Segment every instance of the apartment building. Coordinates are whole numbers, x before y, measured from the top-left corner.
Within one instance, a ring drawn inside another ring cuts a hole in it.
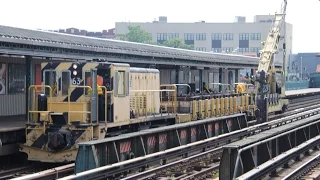
[[[124,34],[128,32],[128,26],[139,26],[150,33],[152,35],[153,41],[161,43],[165,42],[167,40],[175,38],[179,38],[183,39],[185,43],[194,45],[195,50],[219,53],[227,53],[240,54],[254,56],[258,56],[262,47],[261,42],[265,40],[272,25],[274,17],[273,15],[256,15],[253,22],[246,22],[246,18],[240,16],[236,17],[234,22],[226,23],[210,23],[203,21],[191,23],[172,23],[167,21],[167,17],[163,16],[160,16],[158,21],[148,22],[115,22],[115,34]],[[286,22],[281,31],[282,35],[286,34],[286,39],[287,55],[291,54],[292,46],[292,25]],[[282,64],[283,58],[283,48],[284,38],[280,39],[279,53],[275,57],[275,63],[279,63]],[[288,55],[286,60],[288,61]]]

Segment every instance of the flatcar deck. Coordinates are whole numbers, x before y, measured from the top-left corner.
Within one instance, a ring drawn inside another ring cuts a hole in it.
[[[308,88],[306,89],[293,90],[287,91],[285,92],[286,96],[290,97],[291,96],[303,96],[309,94],[320,94],[320,88]]]
[[[25,126],[26,122],[25,117],[24,115],[20,115],[16,116],[1,116],[0,119],[0,132],[4,132],[15,131],[25,129],[26,125]]]

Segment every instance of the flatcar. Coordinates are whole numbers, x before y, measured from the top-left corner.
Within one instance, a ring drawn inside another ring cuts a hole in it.
[[[92,61],[90,62],[50,62],[41,64],[42,78],[42,85],[31,85],[28,89],[28,120],[26,130],[26,142],[20,145],[21,151],[27,154],[30,161],[53,162],[70,162],[75,160],[78,148],[77,143],[100,139],[125,133],[138,131],[143,129],[216,117],[245,111],[249,116],[253,116],[255,108],[253,96],[248,92],[217,94],[177,95],[177,84],[160,85],[159,69],[151,69],[130,67],[129,64]],[[269,105],[278,107],[280,99],[273,98]]]

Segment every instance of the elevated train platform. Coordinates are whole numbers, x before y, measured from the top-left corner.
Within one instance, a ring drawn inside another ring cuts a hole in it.
[[[19,116],[19,115],[17,116],[1,116],[0,121],[0,133],[2,132],[15,131],[20,130],[25,128],[25,123],[26,123],[24,115],[23,116]]]
[[[23,142],[25,139],[25,131],[26,123],[25,116],[23,115],[18,115],[14,116],[0,116],[0,156],[8,155],[17,152],[19,147],[17,143],[19,142]]]
[[[320,88],[307,88],[305,89],[294,90],[286,91],[285,93],[288,98],[293,98],[299,96],[311,96],[309,95],[313,96],[312,95],[320,94]]]

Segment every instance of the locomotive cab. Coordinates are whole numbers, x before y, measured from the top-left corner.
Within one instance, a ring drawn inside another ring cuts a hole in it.
[[[43,84],[51,87],[52,94],[51,101],[51,115],[65,117],[60,113],[67,113],[69,117],[68,123],[77,122],[81,122],[83,123],[91,121],[93,123],[104,122],[113,122],[127,120],[129,116],[118,117],[114,115],[114,106],[122,102],[129,105],[129,89],[128,85],[129,77],[129,65],[126,66],[117,64],[112,64],[104,62],[100,62],[98,63],[67,63],[69,64],[64,63],[61,65],[71,65],[71,67],[67,68],[68,66],[64,69],[54,66],[55,63],[48,63],[44,64],[42,69],[43,73]],[[87,112],[91,111],[92,95],[97,97],[97,117],[93,119]],[[94,83],[92,83],[92,74],[91,69],[96,68],[96,77]],[[45,87],[45,95],[48,96],[50,95],[49,89]],[[96,88],[97,90],[94,95],[92,94],[92,90]],[[125,105],[121,104],[123,108]],[[82,115],[79,110],[83,112]]]

